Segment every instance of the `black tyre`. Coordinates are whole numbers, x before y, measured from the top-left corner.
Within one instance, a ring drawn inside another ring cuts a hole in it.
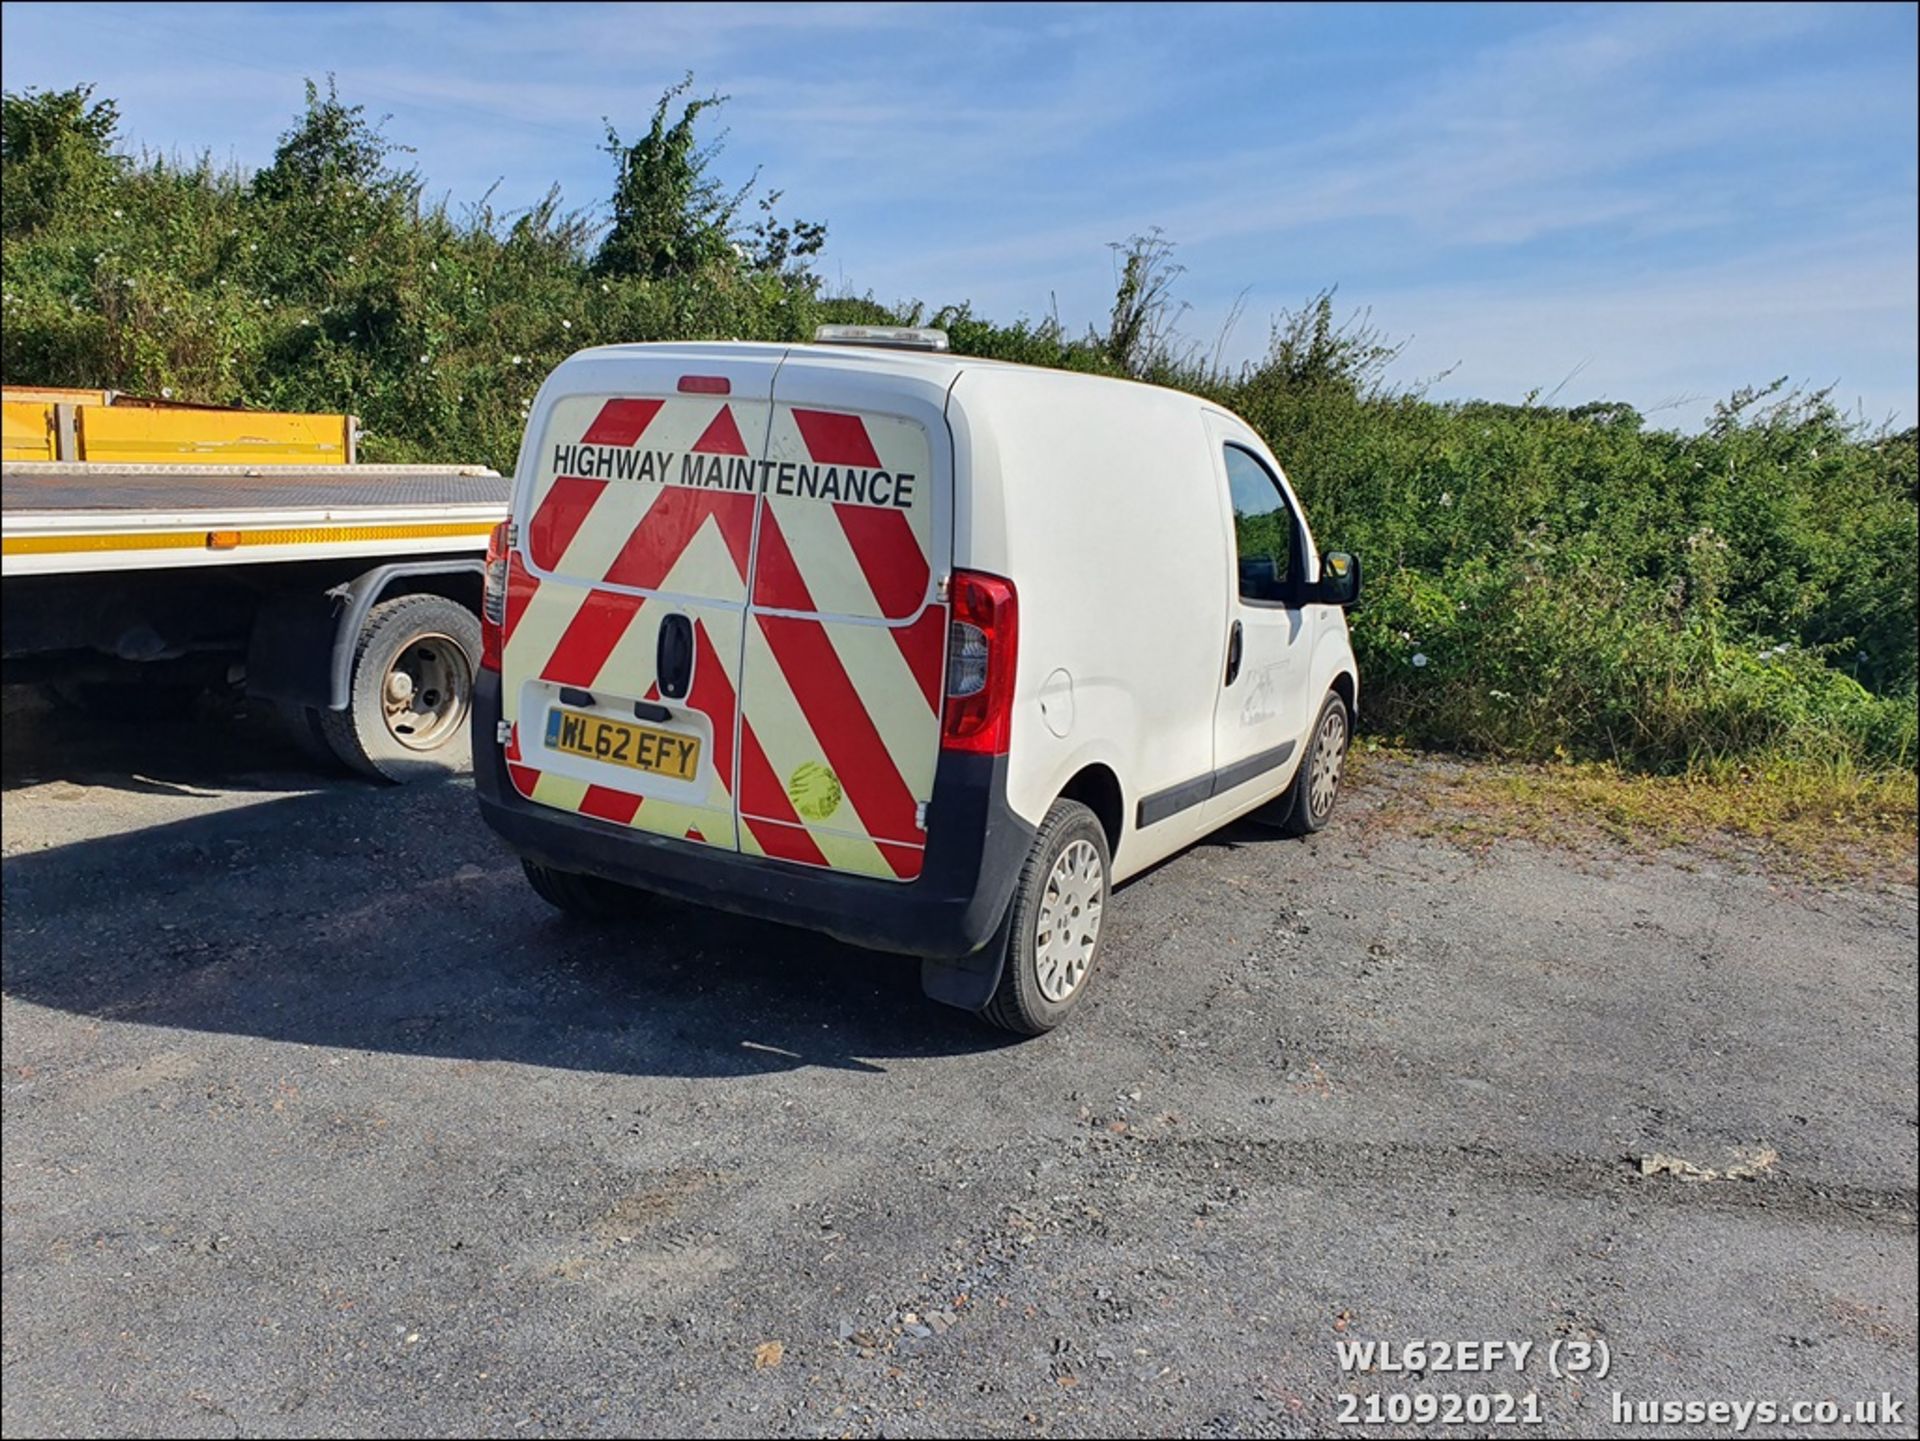
[[[598,877],[557,870],[523,857],[523,869],[532,888],[542,899],[569,916],[592,922],[603,922],[631,917],[643,910],[652,899],[647,892]]]
[[[1257,818],[1292,836],[1306,836],[1322,829],[1331,817],[1338,795],[1338,789],[1350,736],[1350,717],[1344,700],[1336,693],[1330,692],[1323,704],[1308,741],[1308,749],[1292,782],[1282,795],[1255,814]]]
[[[1005,949],[997,991],[979,1015],[996,1026],[1023,1035],[1039,1035],[1061,1024],[1085,993],[1098,960],[1103,918],[1110,891],[1111,858],[1105,831],[1090,809],[1076,801],[1056,801],[1042,824],[1018,880],[1000,941]]]
[[[337,757],[354,770],[395,782],[445,775],[471,766],[470,718],[473,682],[482,644],[478,617],[457,602],[432,594],[412,594],[379,603],[369,612],[358,640],[348,707],[319,712],[321,730]]]
[[[295,703],[271,702],[268,705],[274,726],[308,762],[318,769],[338,772],[340,761],[328,739],[321,718],[322,713],[312,707]]]

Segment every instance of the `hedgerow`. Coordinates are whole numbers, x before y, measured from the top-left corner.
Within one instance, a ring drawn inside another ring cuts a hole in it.
[[[1383,379],[1396,350],[1364,321],[1338,322],[1330,293],[1279,319],[1265,357],[1235,370],[1211,364],[1172,334],[1170,246],[1155,234],[1125,247],[1109,328],[1076,336],[1053,320],[992,322],[961,303],[938,308],[824,294],[808,263],[826,238],[823,224],[778,218],[779,193],[719,187],[694,122],[721,99],[669,92],[636,142],[606,134],[615,172],[610,226],[562,208],[557,192],[522,214],[430,203],[403,150],[329,88],[314,88],[269,166],[253,174],[122,151],[115,107],[87,89],[6,95],[0,125],[0,372],[9,383],[89,385],[231,405],[356,413],[368,459],[513,464],[527,407],[543,375],[570,352],[601,342],[707,338],[800,341],[831,320],[940,324],[957,352],[1164,382],[1219,400],[1261,431],[1302,495],[1321,545],[1362,555],[1366,596],[1353,617],[1368,728],[1416,743],[1524,758],[1605,759],[1656,772],[1763,763],[1910,771],[1916,762],[1916,439],[1851,422],[1824,396],[1762,386],[1731,397],[1698,434],[1649,427],[1628,405],[1437,404]]]

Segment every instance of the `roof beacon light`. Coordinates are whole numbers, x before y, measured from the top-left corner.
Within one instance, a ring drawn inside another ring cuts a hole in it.
[[[814,343],[825,345],[847,345],[943,352],[949,349],[948,334],[943,330],[931,328],[855,325],[823,325],[815,328]]]

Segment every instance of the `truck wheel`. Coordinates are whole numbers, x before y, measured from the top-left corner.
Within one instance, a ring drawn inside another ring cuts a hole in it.
[[[469,724],[474,674],[481,648],[480,624],[472,612],[456,602],[433,594],[409,594],[373,606],[358,637],[348,707],[320,712],[321,727],[335,754],[353,770],[397,782],[447,774],[471,766]]]
[[[339,760],[327,736],[322,720],[323,712],[302,704],[286,702],[268,702],[269,712],[276,728],[307,762],[319,768],[337,771]]]
[[[994,1025],[1024,1035],[1039,1035],[1061,1024],[1084,994],[1099,956],[1102,917],[1109,894],[1111,862],[1106,833],[1093,813],[1078,801],[1060,800],[1053,804],[1039,830],[1015,888],[1003,943],[1006,949],[996,993],[979,1015]]]
[[[583,920],[599,922],[628,918],[639,913],[651,899],[649,893],[602,878],[554,869],[522,857],[523,869],[531,886],[539,896],[560,911]]]
[[[1291,836],[1305,836],[1321,830],[1330,818],[1338,795],[1338,788],[1350,735],[1349,715],[1344,701],[1337,693],[1330,693],[1324,702],[1308,744],[1308,750],[1286,792],[1255,814],[1257,818]]]

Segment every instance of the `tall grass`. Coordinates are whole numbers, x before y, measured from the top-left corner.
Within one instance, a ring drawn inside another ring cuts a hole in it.
[[[746,227],[747,193],[715,187],[691,138],[701,99],[670,123],[664,98],[649,132],[629,147],[610,134],[618,225],[611,236],[553,199],[517,215],[431,204],[379,129],[329,94],[312,93],[272,165],[255,176],[117,151],[113,107],[79,90],[5,98],[0,174],[0,371],[9,383],[88,384],[235,405],[353,412],[363,418],[369,459],[513,462],[528,404],[545,373],[571,351],[600,342],[692,338],[807,339],[816,324],[839,320],[941,324],[958,352],[1161,381],[1206,395],[1237,411],[1264,435],[1300,490],[1321,543],[1361,553],[1367,593],[1354,618],[1367,727],[1412,742],[1519,758],[1605,760],[1649,771],[1912,775],[1916,759],[1916,432],[1878,433],[1841,416],[1825,397],[1764,387],[1731,397],[1697,435],[1651,428],[1627,405],[1435,404],[1384,383],[1394,348],[1365,323],[1338,323],[1327,294],[1279,320],[1262,361],[1226,371],[1173,339],[1167,306],[1176,270],[1157,235],[1126,247],[1113,317],[1105,332],[1074,335],[1052,321],[993,322],[969,309],[825,296],[805,266],[825,228],[774,223],[771,195]]]

